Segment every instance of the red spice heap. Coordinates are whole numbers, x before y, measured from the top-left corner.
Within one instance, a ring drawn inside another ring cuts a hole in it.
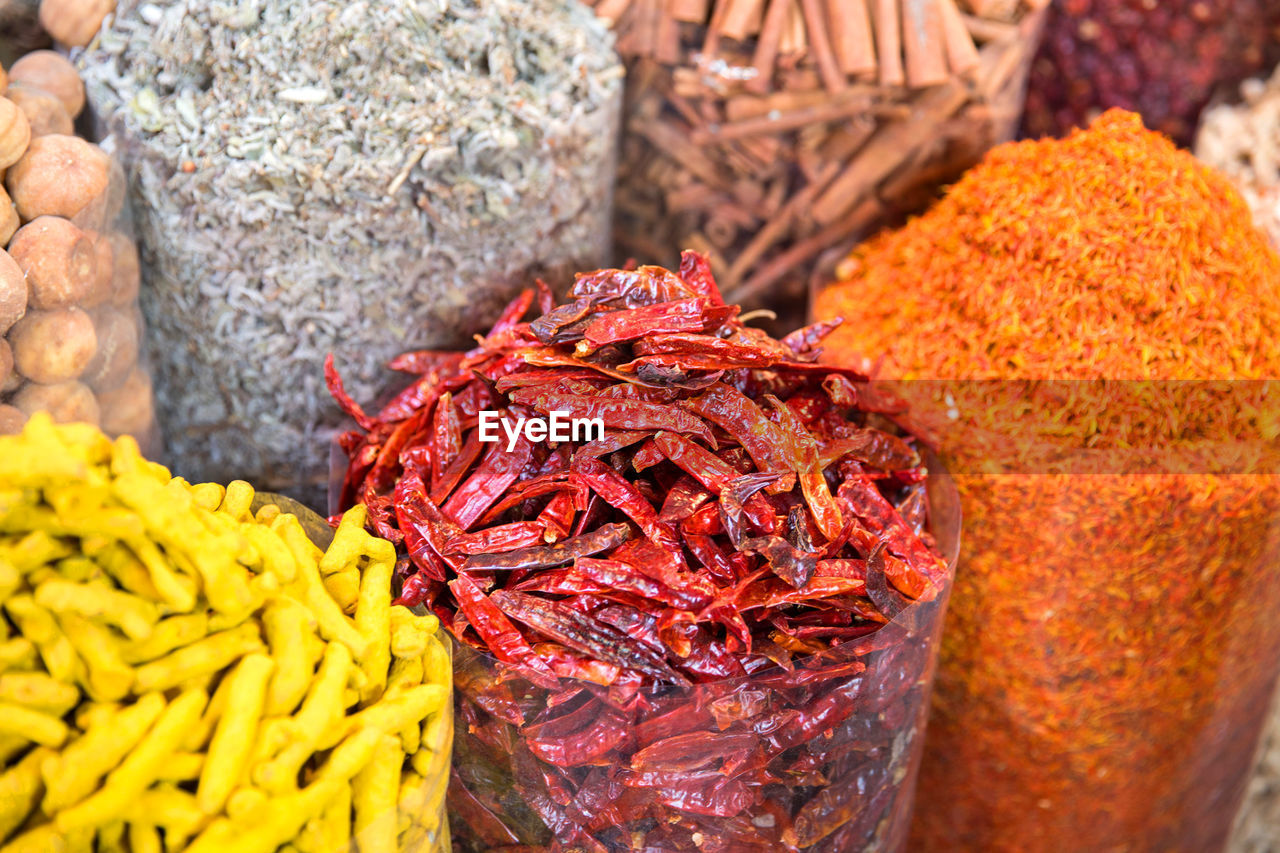
[[[1224,850],[1280,667],[1280,567],[1278,445],[1280,430],[1280,262],[1228,181],[1119,110],[1064,140],[1025,141],[998,147],[922,217],[859,248],[841,268],[845,279],[820,294],[814,314],[851,320],[827,341],[827,354],[853,362],[884,356],[883,374],[945,381],[903,384],[920,417],[948,427],[943,439],[964,505],[964,546],[934,694],[912,851],[1040,853],[1063,850],[1206,851]]]
[[[420,377],[373,418],[347,397],[329,363],[330,390],[363,429],[342,437],[351,460],[341,503],[364,502],[374,529],[403,548],[399,602],[430,606],[459,640],[493,658],[460,650],[455,807],[464,841],[480,849],[519,844],[602,851],[631,849],[636,839],[662,850],[853,850],[902,825],[911,754],[898,739],[921,722],[933,626],[915,618],[939,611],[949,572],[926,532],[925,469],[909,437],[902,437],[903,405],[875,390],[859,372],[816,364],[817,344],[835,323],[801,329],[780,342],[740,322],[737,307],[724,305],[703,256],[686,252],[678,275],[655,266],[578,275],[569,303],[555,308],[546,287],[514,300],[479,347],[467,353],[414,352],[392,365]],[[477,421],[484,410],[501,410],[511,419],[557,413],[604,420],[606,436],[588,443],[481,443]],[[542,316],[521,322],[538,297]]]
[[[1041,51],[1032,65],[1023,128],[1031,136],[1061,136],[1074,127],[1083,127],[1106,108],[1119,107],[1140,113],[1148,127],[1165,133],[1184,146],[1191,142],[1200,113],[1219,84],[1231,86],[1262,67],[1268,28],[1267,15],[1275,15],[1266,0],[1059,0],[1051,6]]]

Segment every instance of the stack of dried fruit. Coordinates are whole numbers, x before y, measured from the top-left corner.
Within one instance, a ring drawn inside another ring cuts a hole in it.
[[[72,134],[74,119],[84,107],[86,92],[75,69],[62,55],[49,51],[36,51],[21,58],[10,69],[6,97],[0,99],[0,167],[7,169],[0,197],[0,253],[0,337],[0,371],[0,434],[16,431],[34,411],[49,411],[56,420],[98,423],[109,435],[132,434],[150,448],[155,440],[150,376],[140,362],[142,323],[138,309],[139,267],[137,251],[122,222],[124,198],[123,174],[104,150]]]
[[[128,436],[112,442],[88,425],[57,426],[40,414],[18,436],[0,438],[0,773],[0,840],[5,851],[98,850],[299,851],[334,853],[356,838],[362,850],[448,850],[442,810],[451,735],[450,658],[435,620],[390,603],[394,548],[363,531],[364,512],[349,513],[324,553],[309,540],[297,518],[268,503],[252,512],[256,495],[244,482],[191,486],[144,459]]]
[[[88,45],[101,27],[107,15],[115,9],[115,0],[40,0],[38,15],[41,26],[58,42],[67,46],[82,47]]]
[[[903,839],[934,646],[951,573],[925,528],[927,476],[901,405],[851,371],[816,364],[817,346],[832,325],[805,328],[779,341],[743,324],[735,306],[724,305],[704,257],[686,252],[678,274],[656,267],[579,274],[568,303],[556,307],[544,286],[537,320],[522,322],[536,295],[530,290],[510,305],[486,338],[470,353],[410,352],[391,365],[420,377],[373,417],[348,398],[331,369],[333,394],[363,429],[342,438],[350,458],[341,503],[363,502],[374,530],[402,546],[400,602],[429,604],[462,643],[455,680],[461,720],[451,801],[465,849],[625,850],[720,851],[895,849]],[[487,446],[483,433],[491,410],[514,422],[554,415],[600,421],[600,435],[553,442],[528,430]]]

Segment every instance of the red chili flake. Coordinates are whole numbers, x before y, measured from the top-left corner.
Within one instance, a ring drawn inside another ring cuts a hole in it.
[[[679,273],[650,267],[580,274],[565,305],[554,306],[545,287],[519,295],[475,349],[461,355],[410,352],[394,363],[417,378],[375,418],[345,396],[332,368],[327,380],[362,430],[343,439],[351,461],[342,495],[368,504],[371,525],[401,545],[398,602],[430,606],[459,641],[455,676],[458,725],[454,783],[462,817],[455,829],[463,850],[656,850],[742,853],[894,846],[878,836],[901,799],[913,751],[901,749],[902,728],[923,705],[932,651],[928,632],[912,632],[920,610],[939,612],[947,568],[927,533],[922,464],[910,433],[882,425],[905,409],[854,371],[813,363],[830,323],[801,330],[781,342],[740,322],[737,307],[724,305],[704,257],[686,252]],[[481,443],[478,416],[485,409],[526,417],[556,413],[601,420],[606,434],[564,442]]]

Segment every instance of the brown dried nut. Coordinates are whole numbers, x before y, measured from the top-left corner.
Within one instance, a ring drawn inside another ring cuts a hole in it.
[[[101,27],[104,19],[116,6],[115,0],[42,0],[39,6],[38,18],[41,25],[54,39],[65,45],[82,47],[88,45]]]
[[[12,404],[29,417],[39,411],[47,411],[57,423],[82,422],[98,425],[100,418],[100,409],[98,401],[87,386],[77,381],[70,381],[51,384],[31,383],[23,387],[13,398]]]
[[[0,245],[7,245],[20,225],[20,220],[15,207],[6,191],[0,186]]]
[[[10,405],[0,404],[0,435],[11,435],[20,433],[28,417],[19,409]]]
[[[9,78],[12,83],[19,83],[41,89],[58,98],[72,119],[79,115],[85,104],[85,88],[75,67],[63,55],[51,50],[37,50],[24,55],[15,62],[9,70]]]
[[[31,311],[14,326],[9,338],[18,372],[34,382],[49,384],[75,379],[81,375],[96,353],[97,339],[92,320],[86,312],[76,307],[52,311]]]
[[[95,258],[95,274],[94,281],[87,295],[82,299],[80,306],[87,309],[97,307],[105,303],[111,298],[113,291],[113,282],[114,252],[108,235],[92,231],[84,231],[93,246]]]
[[[139,351],[139,327],[135,318],[136,308],[120,309],[105,307],[94,313],[93,317],[97,340],[97,352],[80,378],[97,393],[117,388],[127,379],[137,362]]]
[[[0,102],[0,168],[7,168],[17,162],[26,150],[31,138],[31,132],[29,122],[25,114],[18,105],[8,98],[2,98]]]
[[[9,253],[26,275],[29,292],[29,306],[39,310],[50,310],[82,304],[94,288],[97,276],[97,256],[93,243],[87,235],[69,221],[60,217],[46,215],[37,217],[16,231],[9,246]]]
[[[25,383],[25,379],[13,368],[8,375],[0,383],[0,394],[7,394],[17,390]]]
[[[98,147],[74,136],[50,135],[33,139],[25,154],[6,174],[5,182],[22,219],[27,222],[40,215],[57,215],[72,219],[108,189],[110,158]]]
[[[112,304],[121,307],[131,304],[137,300],[140,286],[140,261],[135,243],[121,232],[113,232],[110,237],[113,254],[113,287]]]
[[[0,250],[0,334],[3,334],[26,313],[28,299],[27,284],[21,268],[6,251]]]
[[[16,104],[27,117],[32,138],[53,134],[72,134],[74,130],[73,120],[60,99],[54,94],[34,86],[14,82],[9,87],[5,95]]]
[[[6,339],[0,337],[0,376],[7,379],[13,372],[14,365],[12,349],[10,345]]]
[[[154,421],[153,389],[150,376],[143,368],[137,367],[119,388],[98,395],[102,431],[113,437],[124,434],[132,435],[140,440],[149,433]]]

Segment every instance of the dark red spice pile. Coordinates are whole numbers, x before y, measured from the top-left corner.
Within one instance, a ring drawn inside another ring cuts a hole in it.
[[[1031,69],[1023,125],[1024,132],[1031,136],[1064,136],[1070,129],[1087,127],[1097,115],[1114,106],[1142,114],[1146,127],[1166,133],[1182,146],[1190,144],[1202,110],[1219,87],[1234,93],[1236,83],[1264,67],[1264,51],[1280,16],[1266,0],[1055,0],[1047,17],[1044,40]]]
[[[638,843],[665,850],[852,850],[876,841],[905,807],[901,784],[914,751],[898,742],[919,720],[932,650],[913,629],[917,600],[938,606],[949,579],[926,523],[925,469],[914,446],[904,406],[854,371],[817,364],[818,344],[835,323],[804,328],[779,341],[740,322],[737,307],[724,305],[704,257],[686,252],[678,274],[656,267],[579,274],[566,303],[557,307],[544,285],[515,299],[478,347],[466,353],[411,352],[391,365],[418,378],[374,417],[346,396],[331,362],[326,367],[331,391],[361,428],[340,438],[350,460],[340,504],[365,503],[373,530],[401,547],[399,603],[429,606],[464,645],[457,664],[458,732],[451,806],[458,814],[455,832],[470,849],[624,850]],[[584,443],[480,441],[480,412],[499,411],[512,420],[557,412],[604,421],[605,437]],[[536,299],[541,316],[524,322]]]

